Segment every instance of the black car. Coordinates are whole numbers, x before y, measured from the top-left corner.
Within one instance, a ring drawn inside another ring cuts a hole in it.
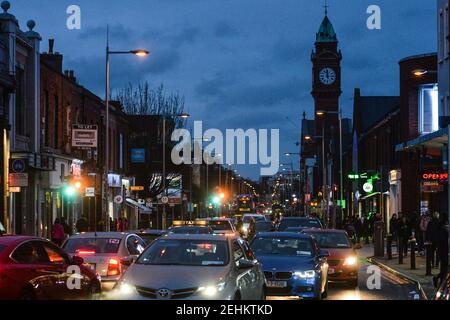
[[[268,232],[275,231],[275,227],[272,221],[257,221],[255,224],[255,229],[256,233],[261,232]]]
[[[283,217],[278,227],[278,231],[285,231],[289,228],[323,228],[323,226],[320,220],[316,218],[298,217]]]
[[[144,240],[146,244],[147,245],[151,244],[153,241],[166,234],[167,232],[167,230],[166,230],[146,229],[144,230],[142,230],[134,232],[132,232],[136,234]]]

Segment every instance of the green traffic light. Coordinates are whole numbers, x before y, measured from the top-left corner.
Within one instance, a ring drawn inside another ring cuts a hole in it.
[[[213,203],[217,205],[217,203],[218,205],[221,201],[220,197],[216,196],[213,198]]]
[[[69,197],[70,197],[74,196],[76,192],[75,188],[71,186],[67,186],[64,190],[64,194]]]

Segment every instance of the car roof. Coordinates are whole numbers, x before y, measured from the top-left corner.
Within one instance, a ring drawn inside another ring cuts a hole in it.
[[[335,233],[346,234],[346,232],[345,230],[333,229],[325,229],[313,228],[309,228],[307,229],[303,229],[303,232],[308,233],[328,233]]]
[[[175,234],[171,233],[166,235],[165,235],[163,239],[185,240],[197,240],[218,241],[226,241],[230,239],[236,239],[240,236],[234,235],[226,235],[228,236],[217,234]]]
[[[298,233],[284,232],[261,232],[257,234],[258,237],[271,238],[278,237],[293,238],[308,239],[312,239],[312,236],[310,235]]]
[[[317,218],[307,217],[284,217],[281,219],[286,220],[317,220]]]
[[[82,232],[84,233],[79,233],[74,235],[70,237],[70,239],[89,238],[123,238],[130,234],[134,234],[130,232]]]
[[[151,229],[142,229],[144,230],[139,230],[129,231],[129,233],[142,234],[163,234],[167,232],[167,230]]]

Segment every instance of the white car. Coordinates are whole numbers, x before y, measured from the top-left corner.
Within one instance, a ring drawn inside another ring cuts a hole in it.
[[[116,287],[109,295],[108,299],[131,300],[160,299],[165,300],[176,299],[199,300],[256,300],[265,299],[266,288],[264,275],[260,264],[254,257],[247,243],[238,236],[214,235],[193,235],[169,234],[155,241],[136,259],[123,259],[121,264],[130,265]]]
[[[69,254],[73,256],[76,255],[82,257],[85,263],[98,273],[101,278],[102,290],[106,291],[111,289],[115,286],[123,271],[120,262],[122,258],[130,256],[136,257],[145,250],[146,244],[140,237],[133,233],[119,232],[90,232],[73,235],[65,241],[62,248]]]

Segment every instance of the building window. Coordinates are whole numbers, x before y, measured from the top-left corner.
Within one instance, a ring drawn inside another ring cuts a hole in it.
[[[124,168],[123,162],[124,144],[124,138],[122,133],[120,133],[119,136],[119,168],[122,169]]]
[[[21,135],[26,135],[26,118],[27,118],[25,110],[25,91],[26,93],[25,84],[25,74],[24,70],[20,68],[16,68],[16,75],[17,87],[16,92],[15,107],[16,111],[15,118],[16,132]]]
[[[434,84],[435,85],[426,85],[419,87],[419,130],[421,134],[426,134],[437,131],[439,128],[439,123],[438,100],[438,86]]]
[[[55,149],[57,149],[59,146],[58,142],[59,130],[59,102],[58,97],[56,94],[54,97],[54,120],[53,118],[54,127],[53,136],[54,134],[53,144]]]
[[[44,106],[44,118],[43,116],[44,122],[44,145],[47,146],[49,145],[49,118],[48,120],[49,114],[49,108],[50,110],[49,103],[49,94],[48,90],[45,90],[44,99],[45,99]]]

